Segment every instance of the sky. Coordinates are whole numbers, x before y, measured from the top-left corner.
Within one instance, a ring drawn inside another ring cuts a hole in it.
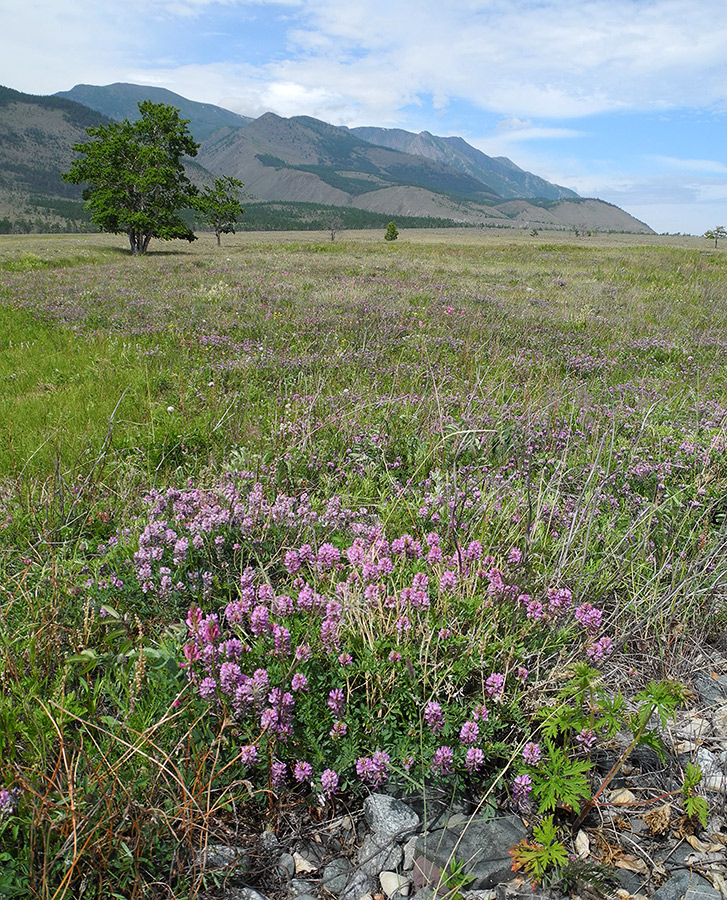
[[[727,221],[727,12],[722,0],[322,0],[0,0],[0,84],[28,93],[49,94],[83,84],[126,82],[164,87],[190,99],[211,103],[254,117],[271,110],[281,116],[310,115],[339,126],[369,125],[460,136],[490,156],[507,156],[520,167],[577,191],[618,205],[659,232],[698,234]]]

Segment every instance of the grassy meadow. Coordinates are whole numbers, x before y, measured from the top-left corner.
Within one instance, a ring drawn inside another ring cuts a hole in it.
[[[207,844],[249,845],[246,877],[275,897],[276,885],[249,843],[268,824],[284,838],[295,816],[330,817],[367,791],[389,785],[420,794],[431,783],[545,817],[586,809],[599,785],[590,767],[591,750],[624,730],[651,744],[650,714],[670,714],[682,701],[699,647],[718,640],[725,623],[727,468],[727,254],[700,238],[407,231],[389,245],[381,233],[243,234],[181,246],[153,241],[147,258],[130,258],[121,236],[0,236],[0,897],[213,897],[218,878],[198,862]],[[689,776],[679,802],[688,816],[703,812]]]

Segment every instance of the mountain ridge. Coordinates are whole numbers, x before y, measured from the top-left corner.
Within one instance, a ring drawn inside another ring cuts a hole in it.
[[[154,86],[141,86],[120,82],[104,86],[79,84],[67,91],[56,92],[52,96],[66,99],[80,103],[91,109],[95,110],[114,120],[128,119],[133,122],[139,118],[138,102],[145,99],[174,106],[180,110],[181,117],[190,121],[190,129],[196,141],[201,141],[223,126],[242,127],[254,120],[212,104],[191,101],[167,89]]]
[[[422,131],[418,136],[400,129],[348,128],[333,125],[308,116],[281,117],[269,111],[254,120],[212,105],[190,101],[162,88],[117,83],[109,86],[77,85],[69,91],[39,97],[0,87],[0,230],[77,230],[88,226],[88,217],[83,211],[80,188],[60,180],[74,159],[73,145],[88,139],[86,128],[114,118],[133,118],[126,112],[144,99],[175,104],[201,146],[196,160],[187,160],[188,173],[195,183],[204,184],[219,175],[231,175],[245,182],[248,205],[260,210],[307,204],[320,208],[319,221],[330,219],[337,207],[348,221],[373,221],[378,216],[407,216],[414,220],[495,227],[576,229],[653,233],[649,227],[622,210],[600,200],[586,198],[525,171],[506,158],[490,158],[458,137],[441,138]],[[94,109],[72,98],[90,96]],[[251,214],[247,227],[270,227],[254,224]],[[276,227],[286,227],[280,216]],[[304,214],[310,225],[309,209]]]

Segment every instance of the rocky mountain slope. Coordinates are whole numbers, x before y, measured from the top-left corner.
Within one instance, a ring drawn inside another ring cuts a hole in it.
[[[459,137],[438,137],[426,131],[416,134],[399,129],[390,129],[370,127],[351,128],[352,133],[369,142],[444,163],[487,184],[504,199],[523,198],[555,200],[578,198],[578,194],[569,189],[552,183],[521,169],[505,157],[493,158],[476,149]]]
[[[0,87],[0,230],[73,230],[84,226],[80,189],[61,180],[73,160],[73,145],[87,139],[86,128],[110,118],[136,118],[140,99],[168,103],[179,108],[201,146],[197,159],[189,161],[189,172],[195,183],[208,183],[216,175],[231,175],[243,181],[250,204],[304,203],[376,215],[420,217],[464,225],[495,227],[575,229],[651,233],[651,229],[619,208],[595,199],[584,199],[565,188],[523,170],[509,160],[488,157],[459,138],[439,138],[426,132],[416,135],[394,129],[337,127],[306,116],[283,118],[270,112],[254,120],[212,105],[193,102],[161,88],[117,84],[105,86],[80,85],[52,97],[37,97]]]
[[[75,230],[84,219],[80,187],[62,182],[61,174],[68,169],[74,157],[73,144],[87,139],[86,128],[107,121],[105,116],[75,102],[57,97],[36,97],[0,86],[0,230],[47,230],[53,226],[65,230]]]

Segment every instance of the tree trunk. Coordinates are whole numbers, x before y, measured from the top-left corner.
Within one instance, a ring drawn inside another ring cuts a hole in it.
[[[216,230],[217,247],[221,246],[220,233],[219,229],[217,232]]]

